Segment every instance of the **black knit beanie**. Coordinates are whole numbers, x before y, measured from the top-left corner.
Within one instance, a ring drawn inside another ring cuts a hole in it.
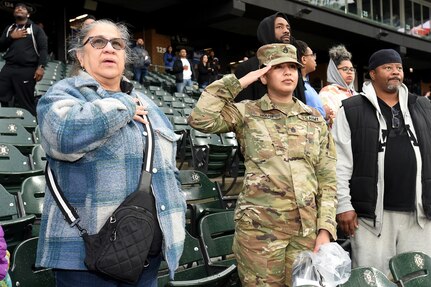
[[[392,49],[382,49],[372,54],[369,60],[368,68],[369,70],[373,70],[379,66],[390,63],[401,63],[402,65],[402,60],[398,52]]]

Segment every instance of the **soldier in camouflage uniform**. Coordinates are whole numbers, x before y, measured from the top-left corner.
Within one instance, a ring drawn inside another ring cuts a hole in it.
[[[308,250],[318,251],[320,245],[336,239],[336,224],[335,220],[336,200],[335,147],[324,120],[317,111],[307,106],[292,96],[298,80],[298,65],[295,46],[287,44],[269,44],[261,47],[257,53],[260,65],[265,67],[250,73],[239,79],[232,75],[228,75],[208,86],[202,94],[189,119],[189,125],[203,132],[216,133],[235,132],[245,159],[246,171],[242,190],[239,196],[235,213],[236,229],[233,249],[237,260],[239,273],[243,286],[292,286],[292,265],[295,258],[301,251]],[[259,78],[268,88],[268,93],[259,100],[233,103],[235,96],[244,88]]]

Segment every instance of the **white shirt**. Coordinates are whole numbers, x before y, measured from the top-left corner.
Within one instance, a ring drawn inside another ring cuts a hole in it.
[[[183,67],[183,79],[186,80],[191,79],[192,73],[190,62],[185,58],[181,58],[182,63]]]

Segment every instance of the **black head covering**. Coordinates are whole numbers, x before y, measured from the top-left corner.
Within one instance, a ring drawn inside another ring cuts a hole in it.
[[[373,70],[378,67],[384,64],[393,63],[401,63],[402,65],[402,60],[398,52],[392,49],[384,49],[377,51],[371,55],[368,66],[369,70]]]
[[[280,41],[279,40],[275,38],[274,25],[275,20],[277,17],[281,17],[285,19],[289,24],[289,21],[286,14],[284,13],[278,12],[265,18],[261,21],[257,29],[257,38],[259,42],[263,45],[275,43],[279,43]],[[291,45],[292,43],[292,37],[291,35]],[[292,30],[291,33],[292,35]]]

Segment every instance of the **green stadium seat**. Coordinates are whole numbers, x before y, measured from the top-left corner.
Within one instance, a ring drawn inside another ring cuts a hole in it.
[[[393,277],[395,281],[400,285],[404,287],[414,287],[431,286],[431,257],[425,253],[413,251],[399,254],[391,258],[389,262],[389,266]]]
[[[17,246],[13,255],[11,268],[10,271],[10,275],[14,286],[19,286],[26,287],[24,286],[41,287],[56,287],[55,278],[52,269],[42,268],[36,268],[35,266],[37,247],[38,238],[34,237],[26,240],[21,243]]]

